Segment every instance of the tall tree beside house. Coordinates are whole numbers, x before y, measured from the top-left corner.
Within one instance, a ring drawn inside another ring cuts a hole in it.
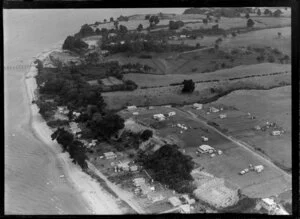
[[[250,17],[249,13],[246,13],[245,18],[247,19],[251,18]]]
[[[194,84],[193,80],[184,80],[183,82],[183,86],[182,93],[192,93],[194,91],[195,87],[195,82]]]
[[[143,30],[143,25],[141,24],[139,24],[137,28],[137,32],[138,30],[139,32]]]
[[[110,22],[114,22],[114,18],[112,17],[110,17]]]
[[[257,11],[257,15],[260,16],[261,16],[261,10],[259,8]]]
[[[63,149],[63,151],[68,151],[69,147],[72,143],[74,139],[73,135],[67,131],[63,128],[59,128],[51,135],[51,139],[57,141],[57,143],[61,145]]]

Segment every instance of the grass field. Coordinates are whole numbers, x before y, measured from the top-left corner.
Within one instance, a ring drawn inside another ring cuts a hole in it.
[[[291,71],[291,65],[289,64],[264,63],[259,64],[249,65],[242,66],[238,66],[233,68],[228,69],[224,69],[212,72],[206,73],[197,73],[185,75],[183,74],[161,75],[152,75],[132,73],[124,75],[125,80],[132,80],[136,83],[141,87],[168,86],[173,83],[180,83],[186,79],[191,79],[196,82],[198,81],[219,80],[223,80],[236,77],[242,77],[252,75],[270,74],[271,73],[280,72]]]
[[[245,112],[250,112],[258,118],[257,125],[261,125],[266,121],[271,121],[275,123],[286,131],[283,136],[270,136],[269,132],[264,133],[258,132],[260,134],[250,134],[255,131],[239,132],[238,129],[234,130],[233,134],[250,144],[262,149],[274,162],[283,168],[287,169],[291,169],[291,89],[290,85],[285,87],[277,88],[265,91],[236,91],[228,95],[221,98],[214,103],[219,104],[224,104],[231,105]],[[241,126],[247,127],[251,128],[247,124],[241,121]],[[230,124],[225,122],[224,126],[230,127]]]
[[[266,76],[259,77],[247,78],[234,81],[228,81],[220,83],[216,82],[203,83],[199,83],[195,85],[195,91],[191,94],[182,94],[181,91],[182,87],[178,85],[179,86],[174,86],[153,88],[143,89],[139,89],[129,92],[111,92],[103,93],[102,95],[109,109],[120,109],[128,105],[135,105],[140,106],[155,105],[176,104],[183,105],[199,101],[204,102],[210,102],[215,100],[231,91],[235,90],[246,89],[268,89],[279,86],[282,86],[282,84],[291,84],[291,78],[290,74],[284,74],[280,75]],[[215,91],[212,91],[211,88],[214,88]]]
[[[186,44],[195,46],[198,42],[202,46],[213,46],[218,38],[222,37],[223,41],[220,45],[220,48],[224,47],[235,48],[243,46],[245,47],[250,46],[258,46],[262,47],[269,46],[273,48],[276,48],[285,53],[291,56],[291,26],[287,27],[273,28],[269,29],[257,30],[245,33],[239,34],[235,37],[233,37],[230,35],[225,38],[221,36],[206,36],[202,39],[198,38],[194,40],[190,39],[183,40],[181,41],[169,40],[169,43],[175,44],[179,44],[183,41]],[[278,31],[282,33],[282,37],[279,39],[277,36]]]
[[[256,157],[253,154],[234,144],[209,128],[202,125],[175,108],[156,107],[152,110],[138,109],[140,114],[138,116],[134,116],[135,119],[149,125],[158,123],[152,119],[152,115],[158,113],[166,113],[171,111],[175,111],[176,115],[162,122],[162,125],[156,130],[156,134],[163,137],[172,137],[172,139],[177,139],[177,143],[181,149],[185,149],[185,154],[190,155],[197,164],[205,168],[206,171],[218,177],[227,179],[232,183],[239,186],[242,192],[252,198],[261,198],[270,196],[280,194],[291,188],[291,182],[283,177],[280,172],[273,168]],[[212,158],[204,154],[199,157],[194,154],[200,144],[208,144],[223,151],[223,154]],[[255,165],[262,164],[265,166],[265,170],[260,174],[251,172],[243,176],[238,174],[242,169],[247,168],[250,163]],[[180,133],[180,128],[172,126],[178,123],[185,124],[189,129]],[[209,138],[208,142],[203,143],[201,137],[203,135]]]

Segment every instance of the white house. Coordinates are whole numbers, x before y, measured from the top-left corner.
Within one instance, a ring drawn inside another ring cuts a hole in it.
[[[180,35],[181,40],[182,39],[185,39],[186,37],[186,35]]]
[[[198,152],[199,151],[201,153],[212,153],[216,150],[214,148],[208,145],[203,145],[199,146]]]
[[[149,193],[147,196],[147,198],[151,201],[153,202],[151,203],[155,203],[155,202],[163,200],[164,198],[161,194],[157,195],[158,194]]]
[[[105,158],[108,159],[112,159],[117,157],[117,155],[113,152],[108,152],[104,153]]]
[[[264,169],[264,166],[262,165],[256,165],[258,166],[254,166],[254,170],[259,173]]]
[[[220,118],[222,119],[227,117],[227,115],[225,114],[220,114],[219,117]]]
[[[256,130],[261,130],[261,127],[258,125],[253,128]]]
[[[134,115],[139,115],[139,112],[135,112],[131,113]]]
[[[270,133],[274,136],[277,136],[281,134],[281,131],[277,130],[275,130]]]
[[[130,171],[133,172],[137,171],[138,170],[138,166],[137,165],[134,165],[130,166]]]
[[[200,110],[203,108],[203,104],[195,103],[193,104],[193,108],[197,108],[195,109]]]
[[[161,121],[165,120],[165,116],[162,114],[155,114],[154,113],[153,118],[159,121]]]
[[[176,112],[172,111],[173,112],[169,112],[168,115],[169,117],[172,116],[176,115]]]
[[[125,41],[120,41],[121,46],[122,45],[125,44]]]
[[[137,107],[133,105],[131,106],[127,106],[127,110],[136,110],[137,108]]]

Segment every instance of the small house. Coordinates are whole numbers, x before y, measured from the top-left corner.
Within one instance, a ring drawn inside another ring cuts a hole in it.
[[[213,113],[215,113],[219,112],[219,109],[218,109],[214,107],[209,107],[209,111]]]
[[[117,157],[117,155],[113,152],[108,152],[104,153],[105,158],[108,159],[113,159]]]
[[[125,41],[120,41],[120,44],[123,45],[125,44]]]
[[[208,141],[208,138],[204,136],[201,137],[204,142]]]
[[[131,106],[127,106],[127,110],[136,110],[137,108],[137,107],[133,105]]]
[[[260,173],[264,168],[264,166],[262,165],[256,165],[258,166],[254,166],[254,170],[258,173]]]
[[[196,110],[201,110],[203,108],[203,104],[195,103],[193,104],[193,108],[198,109]]]
[[[170,204],[174,207],[180,206],[181,204],[181,200],[180,202],[179,198],[174,196],[174,197],[169,198],[168,200]]]
[[[186,205],[181,205],[179,209],[180,213],[190,213],[190,205],[188,204],[184,204]]]
[[[109,33],[108,36],[108,38],[112,38],[117,36],[117,34],[115,33]]]
[[[220,114],[219,117],[220,118],[222,119],[227,117],[227,115],[225,114]]]
[[[134,115],[139,115],[139,112],[135,112],[131,113]]]
[[[212,153],[216,150],[214,148],[208,145],[203,145],[199,146],[198,152],[199,151],[201,153]]]
[[[186,39],[188,37],[185,35],[180,35],[181,40],[182,39]]]
[[[120,162],[118,165],[117,163],[118,168],[122,169],[124,171],[129,171],[129,165],[130,161],[124,161]]]
[[[116,43],[114,42],[110,42],[109,45],[112,46],[116,45]]]
[[[172,111],[173,112],[169,112],[168,115],[170,117],[176,115],[176,112]]]
[[[79,112],[75,112],[74,110],[73,115],[73,116],[77,118],[82,114]]]
[[[161,121],[165,120],[165,116],[162,114],[155,114],[154,113],[153,118],[159,121]]]
[[[137,165],[134,165],[130,166],[130,171],[133,172],[137,171],[138,170],[138,166]]]
[[[281,134],[282,133],[278,130],[275,130],[270,133],[274,136],[277,136]]]
[[[139,186],[143,184],[145,184],[145,179],[141,177],[139,178],[137,178],[133,179],[133,182],[135,186]]]

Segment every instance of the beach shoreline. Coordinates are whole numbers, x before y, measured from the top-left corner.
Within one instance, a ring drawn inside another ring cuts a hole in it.
[[[39,113],[39,107],[35,104],[31,104],[32,100],[35,100],[35,90],[37,89],[37,85],[35,77],[37,74],[37,70],[36,66],[32,62],[30,69],[26,74],[24,78],[24,82],[26,87],[27,95],[30,104],[30,121],[32,129],[35,135],[56,154],[61,164],[62,164],[65,175],[65,177],[78,192],[83,198],[91,214],[124,214],[123,210],[117,202],[115,198],[100,186],[98,182],[86,173],[82,171],[78,165],[73,164],[67,153],[62,153],[61,147],[55,142],[51,140],[52,130],[47,126],[46,122]],[[42,61],[53,51],[58,49],[58,48],[45,52],[43,52],[37,55],[37,58]]]

